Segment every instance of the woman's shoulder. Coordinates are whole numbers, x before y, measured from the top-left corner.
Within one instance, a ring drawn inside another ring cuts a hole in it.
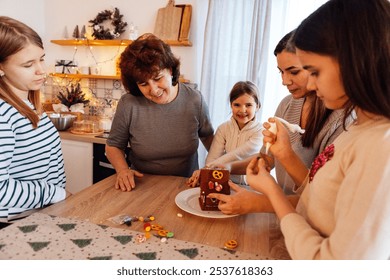
[[[135,96],[129,93],[126,93],[122,95],[119,101],[121,102],[130,103],[139,102],[144,99],[145,99],[144,96]]]
[[[383,119],[377,120],[368,121],[367,123],[359,124],[354,123],[342,134],[334,141],[335,147],[343,147],[342,151],[347,158],[350,159],[349,162],[356,162],[357,158],[360,157],[362,162],[373,161],[375,166],[379,167],[381,161],[389,162],[390,144],[390,121],[387,119]]]
[[[195,83],[194,85],[190,84],[183,83],[179,83],[179,90],[180,94],[182,94],[189,98],[194,98],[199,99],[202,97],[201,92],[197,89]]]
[[[325,126],[324,124],[323,130],[329,130],[333,131],[337,130],[341,127],[345,127],[347,128],[353,123],[356,118],[356,115],[353,110],[345,119],[345,110],[343,109],[339,109],[337,110],[333,110],[326,121]]]
[[[284,117],[287,113],[287,112],[291,113],[295,115],[298,113],[300,116],[302,106],[304,102],[304,98],[302,98],[294,99],[292,95],[290,94],[283,98],[280,102],[277,108],[275,115],[280,117]]]

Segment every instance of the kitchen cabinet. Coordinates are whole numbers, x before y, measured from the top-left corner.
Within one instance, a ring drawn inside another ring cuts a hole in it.
[[[62,139],[61,138],[63,157],[64,157],[65,171],[67,179],[66,190],[73,194],[76,193],[93,184],[93,145],[92,143]]]

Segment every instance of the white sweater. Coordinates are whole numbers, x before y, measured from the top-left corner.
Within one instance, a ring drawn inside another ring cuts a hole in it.
[[[244,159],[259,152],[263,144],[262,127],[261,123],[255,120],[248,123],[240,130],[236,121],[231,116],[231,119],[223,123],[218,127],[208,154],[206,160],[206,165],[221,165],[225,163]],[[236,183],[241,184],[246,184],[245,176],[241,175],[231,175],[231,180]]]

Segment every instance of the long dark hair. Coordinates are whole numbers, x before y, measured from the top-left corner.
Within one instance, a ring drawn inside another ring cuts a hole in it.
[[[346,113],[343,120],[356,106],[365,111],[390,118],[390,18],[390,2],[386,0],[330,0],[305,19],[296,30],[293,40],[297,48],[303,50],[333,57],[339,62],[341,77],[345,92],[349,99],[345,107]]]
[[[15,54],[24,48],[29,44],[35,45],[43,49],[43,44],[39,35],[31,28],[23,23],[11,18],[3,16],[0,16],[0,63],[5,62],[11,55]],[[1,77],[0,80],[0,98],[15,108],[22,115],[29,119],[34,127],[36,128],[40,119],[38,115],[42,114],[43,110],[40,100],[40,91],[38,90],[28,92],[28,98],[35,108],[36,113],[16,95],[5,82]]]
[[[304,134],[302,135],[301,142],[303,147],[313,147],[316,138],[321,131],[326,122],[333,111],[326,108],[321,100],[316,95],[310,108]],[[274,51],[274,55],[276,56],[284,51],[295,54],[295,45],[290,41],[295,31],[295,29],[285,35],[278,43]],[[308,96],[310,94],[315,94],[315,92],[308,92]],[[302,71],[306,71],[303,68]]]
[[[137,96],[142,96],[142,94],[138,87],[137,82],[144,82],[156,76],[161,70],[168,69],[172,71],[172,85],[174,86],[178,83],[180,74],[180,60],[174,56],[171,50],[170,46],[154,35],[150,33],[148,33],[141,36],[126,48],[121,55],[120,62],[121,76],[122,82],[126,90],[131,94]]]

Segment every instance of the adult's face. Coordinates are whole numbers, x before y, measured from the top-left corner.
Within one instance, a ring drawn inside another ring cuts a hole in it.
[[[170,69],[164,69],[159,72],[156,76],[144,82],[137,83],[139,89],[144,96],[148,99],[155,103],[159,104],[163,104],[170,103],[176,97],[177,91],[176,87],[172,87],[172,75]]]
[[[290,52],[284,51],[276,55],[277,62],[277,66],[281,74],[282,84],[287,87],[289,91],[292,95],[294,99],[302,98],[307,95],[309,91],[308,91],[306,87],[308,79],[308,72],[302,68],[302,66],[296,54]]]

